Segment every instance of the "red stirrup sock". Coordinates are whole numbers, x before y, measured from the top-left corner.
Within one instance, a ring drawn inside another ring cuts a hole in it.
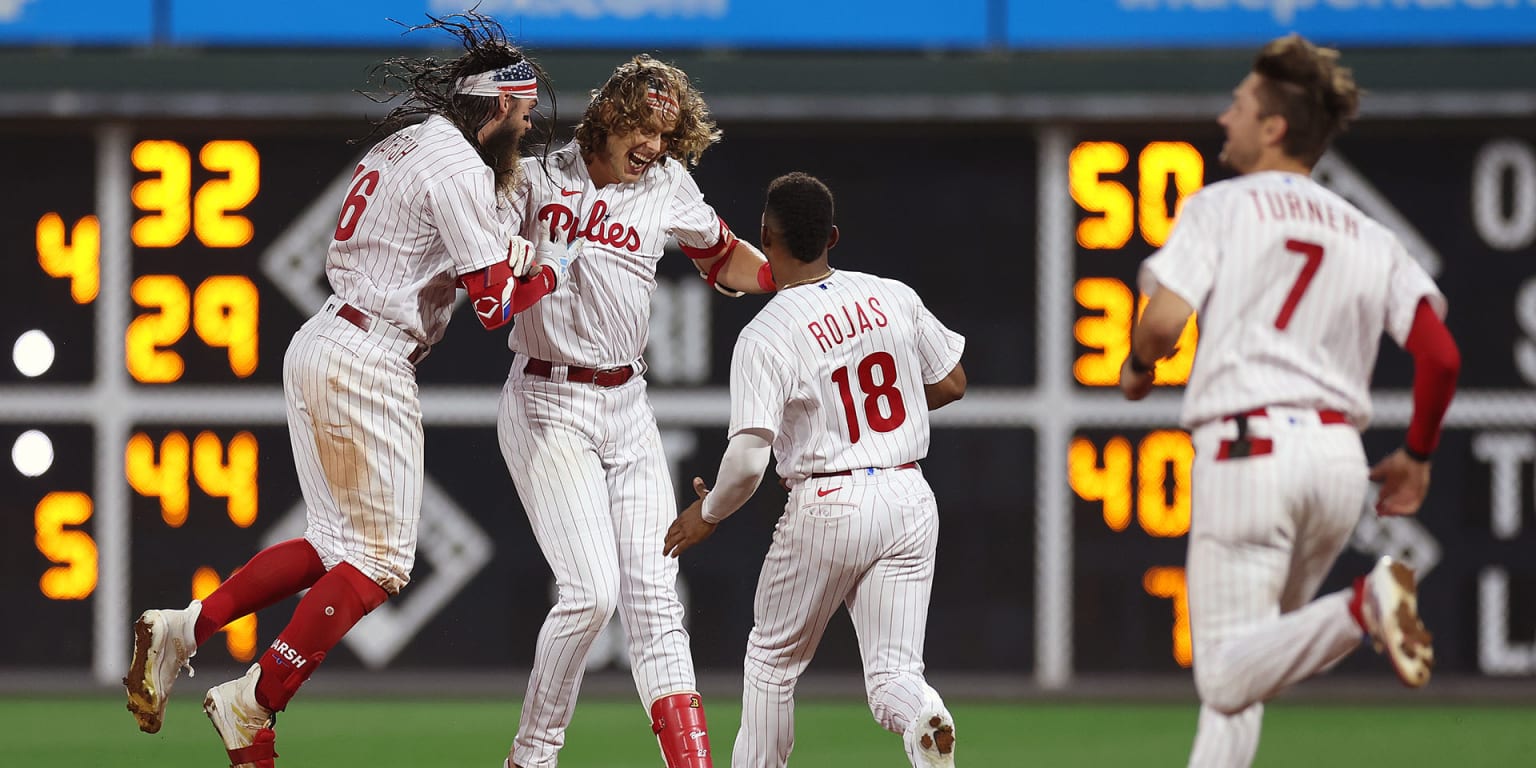
[[[667,768],[713,768],[705,716],[700,696],[696,693],[678,693],[665,696],[652,703],[650,711],[653,730],[657,737]]]
[[[299,538],[278,543],[259,552],[203,600],[200,614],[194,625],[194,640],[199,647],[231,621],[270,606],[313,585],[326,571],[314,549],[306,540]]]
[[[274,712],[281,711],[325,656],[361,618],[386,600],[387,594],[384,589],[349,563],[343,562],[319,579],[300,602],[291,620],[260,658],[262,674],[257,683],[256,696],[258,703]]]
[[[1350,614],[1360,628],[1362,632],[1369,632],[1363,617],[1363,602],[1365,590],[1365,576],[1359,576],[1354,583],[1354,590],[1348,605]]]

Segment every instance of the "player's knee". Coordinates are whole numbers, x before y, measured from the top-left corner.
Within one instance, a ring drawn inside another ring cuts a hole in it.
[[[583,631],[593,634],[601,632],[615,612],[619,601],[617,584],[609,585],[601,583],[585,585],[579,589],[561,589],[555,610],[570,622],[578,625]]]
[[[1198,694],[1202,703],[1221,714],[1229,716],[1238,714],[1253,703],[1247,700],[1239,680],[1235,679],[1230,666],[1226,664],[1219,654],[1210,654],[1209,662],[1196,663],[1195,672],[1195,680]]]
[[[784,667],[769,660],[757,658],[749,652],[743,663],[744,683],[749,689],[760,690],[787,689],[791,694],[798,680],[797,675]]]

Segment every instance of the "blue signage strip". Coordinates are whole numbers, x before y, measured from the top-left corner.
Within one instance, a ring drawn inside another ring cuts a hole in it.
[[[477,11],[495,18],[515,37],[537,47],[710,48],[714,47],[856,49],[984,48],[988,43],[988,7],[993,0],[951,0],[942,4],[926,0],[481,0]],[[427,22],[427,14],[440,16],[461,10],[473,0],[266,0],[250,3],[173,0],[169,31],[173,44],[347,46],[453,45],[452,39],[435,31],[400,36],[403,28],[387,19],[413,24]]]
[[[51,45],[147,45],[153,42],[155,13],[153,0],[0,0],[0,44]]]
[[[1069,0],[1008,0],[1006,42],[1012,48],[1130,48],[1240,47],[1254,45],[1291,32],[1299,32],[1315,42],[1340,45],[1409,46],[1428,45],[1504,45],[1536,42],[1536,0]]]

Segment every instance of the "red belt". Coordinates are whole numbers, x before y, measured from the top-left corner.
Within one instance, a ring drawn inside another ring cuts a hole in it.
[[[857,472],[873,468],[859,468],[857,469],[829,472],[812,473],[809,477],[811,479],[845,476],[850,476]],[[890,469],[916,469],[920,466],[915,461],[906,463]],[[792,486],[788,479],[780,478],[779,483],[780,487],[787,491],[791,490]]]
[[[1226,416],[1222,421],[1236,421],[1239,433],[1235,439],[1223,440],[1219,443],[1217,461],[1266,455],[1273,452],[1273,440],[1269,438],[1252,438],[1248,436],[1248,419],[1255,417],[1269,417],[1266,408],[1261,407],[1243,413]],[[1324,425],[1334,425],[1350,423],[1345,413],[1334,410],[1317,410],[1319,421]]]
[[[612,368],[600,369],[572,365],[566,367],[566,381],[577,383],[590,383],[603,388],[619,386],[629,381],[636,373],[633,365]],[[555,364],[548,361],[530,358],[524,368],[524,373],[551,379]]]
[[[365,332],[370,332],[373,327],[373,318],[361,310],[343,301],[335,310],[335,315]],[[426,354],[430,347],[418,343],[415,347],[407,356],[410,363],[416,364],[425,358]],[[404,336],[403,331],[399,335]]]

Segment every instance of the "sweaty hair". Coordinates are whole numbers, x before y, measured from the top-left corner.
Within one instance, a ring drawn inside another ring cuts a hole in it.
[[[1324,154],[1335,137],[1345,131],[1357,113],[1360,95],[1351,70],[1338,64],[1339,53],[1336,49],[1317,47],[1295,33],[1269,42],[1256,56],[1252,71],[1261,77],[1258,95],[1263,114],[1283,116],[1287,127],[1282,147],[1287,155],[1312,165]]]
[[[824,253],[833,228],[834,214],[833,194],[825,184],[813,176],[800,172],[793,172],[774,179],[769,185],[765,207],[765,215],[784,239],[790,254],[801,262],[812,263]]]
[[[407,27],[406,32],[435,28],[450,33],[459,40],[465,52],[454,59],[396,57],[386,60],[373,68],[369,79],[378,86],[379,92],[363,94],[377,103],[387,103],[403,95],[408,98],[377,123],[364,140],[399,129],[421,117],[434,114],[441,115],[455,124],[491,167],[497,167],[495,159],[489,157],[477,138],[480,129],[497,114],[499,97],[454,93],[459,79],[527,61],[533,68],[541,89],[551,100],[549,111],[534,122],[530,137],[539,136],[546,144],[554,122],[553,91],[542,68],[508,40],[500,24],[490,17],[471,11],[439,17],[428,16],[431,23]]]
[[[657,114],[647,99],[647,87],[654,87],[675,98],[678,108],[678,120],[664,149],[665,154],[691,167],[697,165],[705,149],[723,136],[711,117],[701,94],[693,88],[687,75],[683,70],[642,53],[617,68],[602,87],[591,92],[591,99],[575,132],[575,139],[585,151],[601,151],[610,135],[624,135],[651,124]]]

